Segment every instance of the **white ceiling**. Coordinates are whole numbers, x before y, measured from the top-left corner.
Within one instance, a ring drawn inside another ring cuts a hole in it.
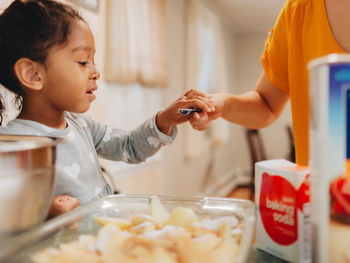
[[[212,0],[212,3],[214,3],[218,11],[223,14],[229,22],[235,32],[266,32],[273,26],[276,19],[282,7],[286,0]]]

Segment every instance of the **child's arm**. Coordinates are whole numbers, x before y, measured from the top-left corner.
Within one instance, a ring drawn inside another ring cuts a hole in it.
[[[56,195],[58,196],[54,196],[52,201],[48,216],[48,219],[55,217],[62,214],[70,211],[74,209],[79,206],[80,203],[78,199],[70,196],[68,195]]]
[[[209,111],[213,111],[213,103],[204,93],[197,90],[191,90],[178,99],[173,103],[144,122],[135,129],[128,131],[103,125],[93,120],[89,117],[80,115],[74,115],[73,117],[78,119],[79,123],[83,125],[82,127],[84,131],[89,131],[96,151],[99,156],[110,160],[120,160],[129,163],[139,163],[144,161],[149,157],[156,153],[162,146],[170,144],[174,141],[177,133],[176,125],[194,119],[199,119],[203,116],[207,116]],[[188,115],[183,115],[178,111],[183,108],[196,108],[201,109],[202,113],[192,113]]]
[[[198,90],[191,89],[184,95],[179,98],[170,105],[163,110],[159,112],[156,119],[156,123],[159,130],[164,133],[169,135],[172,129],[172,127],[190,120],[199,120],[202,116],[206,117],[209,112],[215,111],[214,105],[210,98],[204,93]],[[180,109],[184,109],[186,108],[199,108],[203,112],[199,113],[195,112],[188,115],[184,115],[179,112]]]

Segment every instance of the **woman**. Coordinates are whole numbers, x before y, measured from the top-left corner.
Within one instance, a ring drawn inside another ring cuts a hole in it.
[[[287,0],[275,24],[267,39],[262,57],[263,70],[254,90],[241,95],[223,94],[211,94],[215,104],[216,111],[208,114],[208,118],[202,118],[198,120],[192,120],[191,124],[196,129],[201,130],[207,128],[210,120],[221,117],[231,122],[250,128],[258,129],[269,125],[279,117],[290,97],[291,103],[296,152],[296,162],[301,165],[308,165],[309,98],[307,65],[312,59],[332,53],[350,53],[350,1],[346,0]]]

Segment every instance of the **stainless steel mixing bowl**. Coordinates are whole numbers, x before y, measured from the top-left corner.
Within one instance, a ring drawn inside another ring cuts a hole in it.
[[[55,171],[56,147],[63,139],[37,136],[13,135],[0,135],[0,241],[6,237],[28,229],[41,222],[46,218],[51,201],[53,189]]]

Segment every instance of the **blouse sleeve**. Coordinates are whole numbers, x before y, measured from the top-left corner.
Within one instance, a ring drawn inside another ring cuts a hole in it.
[[[146,159],[154,154],[164,145],[171,144],[175,139],[177,132],[177,127],[174,126],[169,136],[161,132],[156,125],[156,115],[155,115],[133,130],[129,131],[113,128],[99,123],[86,116],[85,121],[89,127],[93,140],[97,154],[101,157],[112,160],[120,160],[129,163],[139,163],[146,160]]]
[[[270,31],[265,43],[265,49],[262,55],[261,59],[265,74],[272,84],[277,88],[283,91],[287,92],[289,91],[288,78],[288,61],[289,39],[290,15],[292,6],[291,1],[286,1],[284,6],[280,13],[274,26]]]

